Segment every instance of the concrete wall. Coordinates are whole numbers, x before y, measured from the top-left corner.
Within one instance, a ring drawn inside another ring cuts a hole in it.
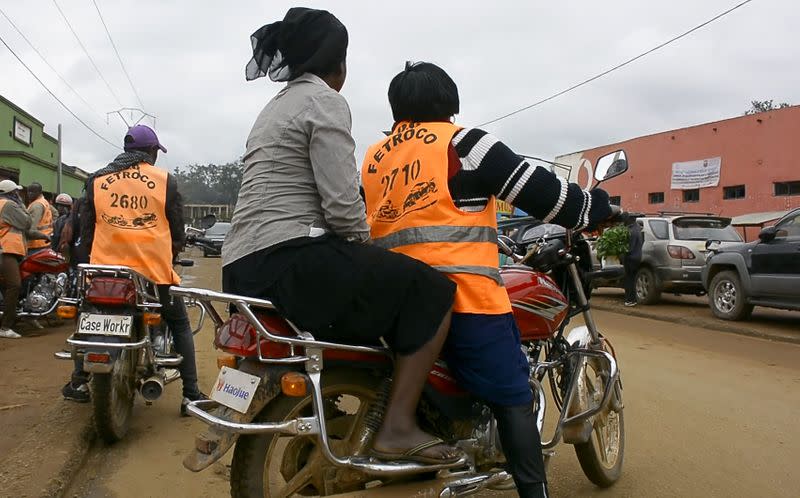
[[[786,210],[800,206],[800,196],[774,196],[774,182],[800,181],[800,105],[788,108],[715,122],[638,138],[557,157],[556,162],[572,165],[571,180],[586,186],[593,173],[592,166],[600,156],[622,148],[626,151],[630,167],[627,173],[602,185],[613,196],[619,196],[624,210],[651,213],[661,211],[706,212],[729,216],[735,216],[749,213]],[[670,189],[673,163],[713,158],[722,157],[720,186],[700,189],[700,202],[683,203],[683,191]],[[723,200],[723,187],[735,185],[746,185],[746,196],[742,199]],[[652,204],[648,203],[648,193],[664,191],[664,203]]]

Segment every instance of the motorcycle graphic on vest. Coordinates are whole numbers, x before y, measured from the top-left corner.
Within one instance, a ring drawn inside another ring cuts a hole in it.
[[[69,360],[82,359],[84,371],[91,374],[90,386],[95,429],[102,440],[109,444],[121,440],[129,430],[135,397],[137,390],[148,405],[160,397],[166,385],[181,377],[177,369],[183,358],[174,351],[171,331],[161,318],[161,309],[156,284],[143,275],[125,266],[80,264],[78,268],[76,297],[62,299],[58,311],[59,317],[77,320],[76,331],[66,340],[70,350],[54,353],[57,359]],[[192,331],[196,334],[203,325],[204,315],[201,311],[199,326]],[[177,263],[182,266],[193,266],[192,260],[182,260]]]

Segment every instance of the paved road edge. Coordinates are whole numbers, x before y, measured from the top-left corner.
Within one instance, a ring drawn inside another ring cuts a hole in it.
[[[591,303],[593,309],[642,318],[651,319],[717,331],[787,343],[800,344],[800,335],[781,334],[761,331],[747,325],[747,322],[727,322],[711,318],[705,319],[670,316],[642,305],[634,307],[623,307],[621,303],[603,302],[599,299],[593,298]]]

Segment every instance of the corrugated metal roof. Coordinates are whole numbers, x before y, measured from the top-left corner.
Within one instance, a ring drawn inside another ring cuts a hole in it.
[[[770,221],[776,220],[781,218],[790,212],[791,210],[783,211],[764,212],[747,214],[734,217],[731,224],[735,226],[754,225],[762,225]]]

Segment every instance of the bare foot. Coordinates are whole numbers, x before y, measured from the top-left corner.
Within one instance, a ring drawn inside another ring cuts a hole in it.
[[[378,453],[395,455],[399,456],[414,448],[437,439],[436,437],[426,433],[417,427],[407,431],[398,431],[392,432],[383,426],[376,436],[373,445],[373,449]],[[421,450],[415,453],[416,456],[429,459],[440,460],[444,463],[451,462],[457,460],[463,456],[463,452],[458,448],[442,443]]]

